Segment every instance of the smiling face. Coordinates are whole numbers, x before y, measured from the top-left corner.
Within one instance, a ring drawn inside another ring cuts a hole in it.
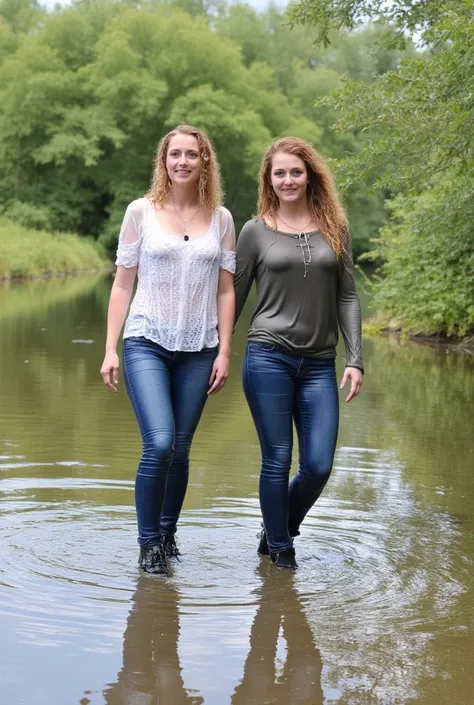
[[[280,202],[291,203],[295,203],[306,196],[308,181],[308,172],[304,161],[298,156],[285,152],[276,152],[273,156],[270,175],[271,184],[276,195]]]
[[[171,184],[182,185],[196,184],[199,180],[201,160],[198,141],[195,136],[186,134],[178,133],[170,138],[166,158],[166,168]]]

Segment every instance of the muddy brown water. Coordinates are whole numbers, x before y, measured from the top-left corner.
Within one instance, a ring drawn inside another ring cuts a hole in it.
[[[193,446],[191,480],[179,531],[182,560],[167,579],[138,574],[133,482],[140,442],[122,384],[118,396],[105,391],[99,377],[110,279],[88,277],[18,284],[0,289],[0,701],[2,705],[375,705],[469,705],[474,702],[474,562],[474,382],[472,357],[376,339],[365,341],[366,383],[360,399],[341,408],[341,426],[333,476],[296,542],[300,570],[290,576],[257,556],[259,451],[256,436],[239,382],[245,338],[245,320],[237,331],[231,376],[225,390],[208,404]]]

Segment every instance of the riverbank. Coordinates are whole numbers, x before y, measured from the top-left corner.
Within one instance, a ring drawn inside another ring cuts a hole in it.
[[[6,218],[0,217],[0,280],[26,279],[37,277],[43,277],[95,271],[110,267],[110,263],[101,247],[91,239],[68,233],[51,233],[43,231],[28,229]]]
[[[382,337],[390,337],[402,342],[410,340],[419,344],[427,345],[439,349],[444,349],[447,353],[452,352],[459,352],[471,355],[474,355],[474,335],[470,335],[463,337],[448,336],[441,333],[416,331],[406,330],[398,323],[394,321],[388,321],[378,316],[366,318],[363,322],[363,334],[367,336]]]

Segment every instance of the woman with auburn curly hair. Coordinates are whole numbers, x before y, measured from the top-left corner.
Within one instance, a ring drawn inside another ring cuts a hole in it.
[[[235,232],[231,213],[221,206],[222,194],[219,169],[211,143],[201,130],[187,125],[177,127],[162,138],[158,147],[151,190],[143,197],[129,204],[122,223],[116,261],[117,271],[109,302],[106,350],[101,372],[105,386],[117,392],[119,364],[117,344],[129,305],[137,272],[138,285],[124,329],[123,356],[125,385],[141,431],[143,446],[135,487],[140,567],[148,573],[169,573],[168,558],[180,556],[175,539],[176,527],[187,488],[191,442],[207,398],[222,389],[228,376],[235,301],[233,278],[235,267]]]
[[[345,343],[346,365],[341,388],[350,380],[351,386],[346,402],[358,395],[363,381],[363,365],[361,353],[361,312],[355,286],[347,220],[337,195],[330,172],[323,158],[304,140],[288,137],[277,140],[266,150],[260,170],[258,216],[247,222],[240,233],[237,246],[236,317],[240,315],[253,281],[257,288],[257,302],[252,315],[243,368],[243,386],[261,444],[262,459],[259,494],[263,520],[258,553],[270,556],[276,566],[293,569],[297,567],[293,542],[303,520],[320,495],[331,473],[338,431],[339,409],[335,362],[339,326]],[[299,470],[289,483],[293,438],[293,421],[296,427],[299,444]]]

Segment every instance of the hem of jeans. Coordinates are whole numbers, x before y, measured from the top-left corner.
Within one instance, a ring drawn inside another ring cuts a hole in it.
[[[269,549],[270,554],[281,553],[287,550],[295,548],[292,541],[291,543],[282,547],[275,549],[270,546],[268,543]]]
[[[143,540],[139,537],[137,540],[138,545],[143,548],[149,548],[155,546],[161,545],[161,535],[156,539],[148,540]],[[143,542],[146,541],[145,543]]]
[[[177,532],[177,528],[173,529],[175,530],[170,530],[164,531],[166,530],[161,530],[161,536],[164,537],[168,537],[175,536]]]

